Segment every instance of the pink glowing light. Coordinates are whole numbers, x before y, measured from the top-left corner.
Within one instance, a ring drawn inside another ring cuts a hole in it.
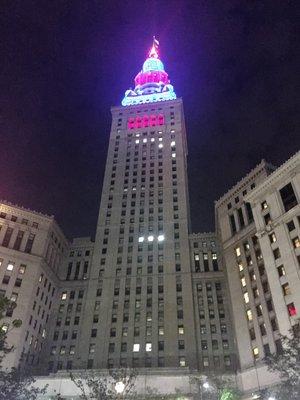
[[[158,115],[151,114],[150,116],[148,115],[133,117],[129,118],[127,124],[128,129],[132,130],[133,129],[145,128],[149,127],[160,126],[164,125],[165,122],[163,114],[156,114]]]

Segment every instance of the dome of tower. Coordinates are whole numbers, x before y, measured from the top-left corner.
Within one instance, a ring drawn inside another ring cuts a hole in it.
[[[146,60],[143,65],[143,72],[156,71],[164,71],[164,66],[162,62],[157,58],[154,58],[153,57],[146,59]]]

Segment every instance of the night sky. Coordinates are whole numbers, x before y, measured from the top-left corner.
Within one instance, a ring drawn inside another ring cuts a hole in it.
[[[222,0],[191,1],[185,0],[162,1],[38,0],[2,0],[0,8],[0,198],[49,214],[53,214],[68,237],[94,235],[96,224],[110,128],[110,105],[119,105],[126,89],[133,85],[133,77],[140,70],[154,35],[160,40],[160,55],[178,96],[183,98],[186,118],[189,150],[188,169],[193,228],[194,232],[212,230],[214,225],[213,201],[217,199],[264,158],[278,166],[299,149],[300,136],[296,129],[299,124],[299,40],[297,26],[300,16],[299,1],[275,0],[230,1]]]

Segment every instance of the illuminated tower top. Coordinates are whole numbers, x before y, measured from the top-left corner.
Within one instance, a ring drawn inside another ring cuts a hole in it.
[[[122,101],[123,106],[142,104],[161,101],[177,99],[173,87],[170,83],[168,76],[164,69],[164,65],[159,58],[158,49],[159,42],[153,36],[153,43],[146,60],[143,65],[142,71],[140,71],[134,79],[135,85],[134,90],[130,89],[125,92],[125,96]]]

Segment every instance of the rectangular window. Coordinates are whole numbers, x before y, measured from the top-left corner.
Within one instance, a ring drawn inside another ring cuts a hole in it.
[[[242,209],[240,207],[237,211],[239,223],[241,230],[245,225],[245,223]]]
[[[35,237],[35,235],[33,234],[29,234],[29,236],[27,240],[27,242],[25,246],[25,250],[23,250],[27,253],[31,253],[32,248]]]
[[[291,183],[289,183],[281,189],[279,190],[280,194],[284,208],[286,212],[293,208],[294,207],[298,204],[294,191],[293,187]]]
[[[235,219],[233,214],[229,216],[229,218],[231,229],[232,234],[235,234],[237,230],[236,227]]]
[[[14,250],[19,250],[21,245],[22,240],[24,235],[24,231],[19,230],[13,247]]]
[[[253,222],[254,219],[252,210],[251,205],[251,204],[247,202],[248,203],[245,203],[246,210],[248,221],[249,223]]]
[[[13,229],[9,227],[8,227],[5,233],[2,244],[3,247],[8,247],[13,231]]]

